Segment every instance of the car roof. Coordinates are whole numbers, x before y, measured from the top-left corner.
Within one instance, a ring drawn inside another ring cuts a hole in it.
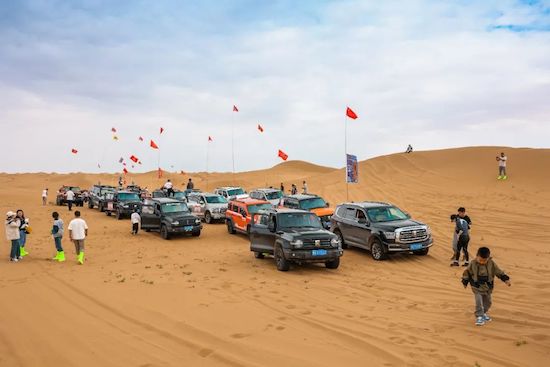
[[[297,209],[285,208],[278,207],[280,208],[265,209],[258,211],[261,213],[270,213],[285,214],[290,213],[290,214],[294,213],[298,214],[309,214],[316,215],[311,212],[306,210]]]
[[[161,204],[172,203],[181,203],[183,202],[174,199],[168,198],[153,198],[148,200],[152,201],[157,202]]]
[[[234,203],[247,205],[264,204],[271,204],[270,202],[263,200],[254,199],[250,198],[242,198],[244,199],[234,200],[230,201],[230,203]]]
[[[225,190],[238,189],[242,189],[242,187],[232,186],[230,187],[221,187],[214,189],[217,190]]]
[[[313,194],[297,194],[295,195],[288,195],[284,197],[286,198],[290,198],[299,200],[303,200],[308,199],[320,197],[319,195]]]
[[[357,206],[366,209],[373,208],[386,207],[391,206],[393,205],[385,202],[369,201],[364,201],[362,202],[345,203],[342,205]]]
[[[259,188],[252,191],[265,192],[263,193],[268,192],[279,192],[282,190],[271,188]]]
[[[220,195],[214,193],[200,192],[193,192],[189,193],[189,196],[201,196],[201,195],[209,197],[220,197]]]
[[[120,190],[116,192],[120,194],[121,193],[133,194],[137,194],[137,193],[133,191],[124,190]]]

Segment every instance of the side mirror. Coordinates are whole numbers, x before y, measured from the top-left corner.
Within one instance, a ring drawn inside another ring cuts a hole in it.
[[[199,204],[204,205],[205,203],[205,201],[201,200],[200,199]]]

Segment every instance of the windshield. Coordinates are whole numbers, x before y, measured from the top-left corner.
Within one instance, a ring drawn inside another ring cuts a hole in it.
[[[249,205],[248,207],[248,211],[251,215],[255,213],[257,213],[261,210],[274,208],[273,207],[271,204],[267,204],[267,203],[265,204],[261,204]]]
[[[186,192],[175,192],[173,195],[174,198],[177,199],[184,199],[186,198],[185,193]]]
[[[115,189],[113,188],[102,188],[100,192],[104,194],[107,193],[114,193]]]
[[[227,201],[224,197],[220,196],[206,196],[206,202],[212,204],[223,204],[227,203]]]
[[[244,190],[241,188],[237,188],[239,189],[233,189],[227,190],[229,196],[233,196],[245,194]]]
[[[161,209],[163,213],[176,213],[189,212],[189,210],[186,204],[184,203],[179,202],[177,203],[168,203],[162,204]]]
[[[278,228],[299,228],[308,227],[322,229],[322,226],[319,218],[315,214],[305,213],[290,213],[286,214],[280,214],[277,218],[278,222]]]
[[[321,198],[320,197],[316,197],[316,198],[301,200],[299,204],[301,209],[305,210],[309,210],[319,208],[323,208],[327,206],[325,201]]]
[[[134,193],[119,193],[118,196],[118,200],[123,201],[140,201],[140,198],[138,194]]]
[[[266,193],[266,196],[267,200],[273,200],[280,199],[283,195],[284,194],[280,191],[274,191],[276,192],[272,192]]]
[[[397,207],[383,207],[379,208],[375,208],[367,210],[367,214],[371,222],[385,222],[401,220],[405,220],[409,218],[407,214],[406,214]]]
[[[74,192],[74,193],[79,192],[81,191],[80,187],[69,187],[66,189],[69,189]]]

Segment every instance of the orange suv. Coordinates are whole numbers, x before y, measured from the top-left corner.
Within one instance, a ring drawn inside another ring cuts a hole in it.
[[[252,215],[259,212],[260,210],[271,209],[273,208],[272,204],[267,201],[247,198],[230,201],[226,212],[226,222],[228,231],[230,234],[234,234],[238,232],[249,234]]]
[[[329,204],[320,196],[313,194],[298,194],[294,195],[284,196],[282,200],[282,206],[285,207],[295,209],[306,210],[315,213],[320,219],[324,228],[329,230],[331,223],[331,218],[334,213],[334,208],[330,208]]]

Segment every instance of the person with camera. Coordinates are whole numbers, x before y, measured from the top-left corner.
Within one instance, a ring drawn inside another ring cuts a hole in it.
[[[17,262],[21,260],[20,251],[19,238],[20,240],[20,232],[19,228],[21,224],[20,220],[18,218],[14,212],[10,211],[6,212],[5,231],[7,240],[11,242],[10,261]]]
[[[500,156],[497,156],[496,159],[499,165],[499,176],[496,178],[499,180],[507,180],[507,174],[506,170],[507,162],[507,157],[504,152],[501,152]]]
[[[25,218],[24,211],[20,209],[16,211],[16,215],[20,222],[20,228],[19,226],[20,236],[19,242],[20,250],[20,256],[23,257],[28,255],[29,253],[25,250],[25,246],[27,241],[27,235],[30,234],[29,219],[30,218]]]

